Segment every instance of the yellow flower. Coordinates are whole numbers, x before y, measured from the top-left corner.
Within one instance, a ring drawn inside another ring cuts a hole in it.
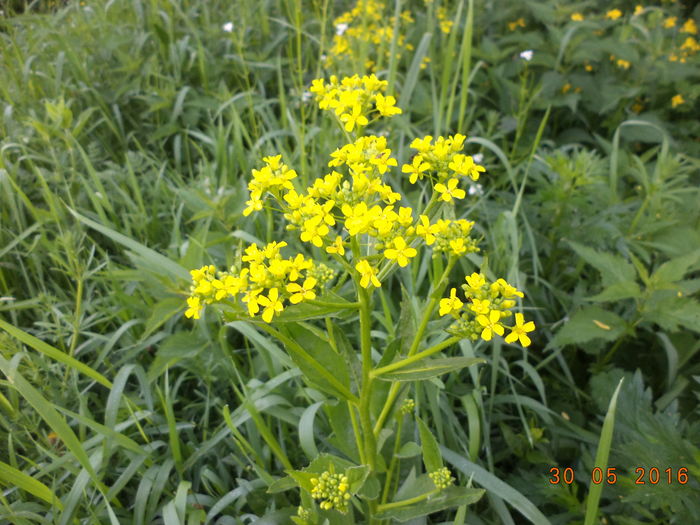
[[[388,117],[402,113],[401,109],[395,106],[396,102],[395,97],[391,96],[385,96],[381,94],[377,94],[375,100],[375,105],[378,112],[383,116]]]
[[[409,259],[416,256],[417,252],[416,248],[409,247],[403,237],[399,236],[392,241],[393,248],[387,248],[384,252],[385,257],[390,260],[395,260],[402,267],[407,266]]]
[[[217,290],[215,296],[216,301],[220,300],[228,295],[233,296],[240,292],[241,284],[241,280],[235,276],[229,275],[222,280],[215,279],[212,282],[213,287]]]
[[[618,67],[619,67],[626,70],[630,68],[631,66],[631,62],[628,61],[623,59],[618,59],[616,63]]]
[[[359,104],[355,104],[352,109],[352,113],[345,113],[340,116],[341,122],[345,123],[344,130],[351,133],[356,126],[364,126],[368,124],[368,120],[362,113],[362,109]]]
[[[432,245],[436,239],[435,234],[439,232],[439,227],[435,224],[431,225],[428,216],[422,214],[419,218],[419,222],[416,227],[416,233],[418,236],[423,238],[428,246]]]
[[[456,315],[461,309],[463,305],[462,301],[456,296],[457,289],[453,288],[452,287],[449,298],[444,298],[440,300],[439,307],[439,315],[442,316],[450,314],[451,315]]]
[[[365,258],[356,264],[355,269],[360,273],[361,277],[360,285],[364,288],[369,288],[370,283],[376,287],[380,287],[381,284],[376,275],[376,271]]]
[[[435,190],[441,194],[440,199],[446,202],[452,202],[453,199],[462,199],[466,196],[466,192],[464,190],[457,188],[458,183],[459,183],[458,179],[451,179],[447,181],[447,186],[441,183],[435,184]]]
[[[247,207],[243,210],[243,215],[246,216],[250,215],[253,211],[259,211],[262,209],[263,201],[258,198],[251,196],[251,199],[246,202]]]
[[[475,298],[469,308],[477,314],[485,315],[489,312],[490,308],[490,300],[487,299],[481,300]]]
[[[675,27],[677,19],[677,17],[669,17],[664,20],[664,28],[671,28]]]
[[[520,18],[516,20],[508,23],[508,27],[510,31],[513,31],[519,27],[523,27],[523,29],[526,25],[524,18]]]
[[[287,285],[287,291],[291,293],[289,300],[292,304],[296,304],[304,300],[312,300],[316,298],[316,294],[313,290],[317,283],[317,279],[310,277],[304,280],[303,286],[296,283],[291,283]]]
[[[571,20],[574,21],[582,21],[584,20],[584,16],[580,13],[576,12],[571,15]]]
[[[185,311],[185,315],[187,318],[200,319],[200,313],[201,309],[200,298],[196,296],[187,298],[187,304],[189,308]]]
[[[499,322],[501,316],[501,312],[497,310],[490,310],[488,317],[485,315],[478,315],[475,320],[484,328],[481,334],[481,338],[486,341],[490,341],[492,338],[494,333],[502,336],[504,332],[504,327]]]
[[[505,339],[506,343],[511,343],[517,340],[519,340],[522,346],[526,347],[531,344],[531,340],[526,334],[535,330],[535,324],[531,321],[524,324],[524,318],[522,313],[515,313],[515,319],[516,325],[510,328],[511,332]]]
[[[248,313],[252,318],[259,312],[260,308],[258,302],[258,295],[263,290],[259,289],[250,290],[246,293],[242,299],[243,302],[247,304]]]
[[[685,103],[685,101],[682,95],[680,94],[676,94],[671,100],[672,108],[676,108],[676,107]]]
[[[482,166],[475,163],[473,157],[460,154],[456,154],[453,158],[448,167],[460,175],[469,176],[472,180],[477,181],[481,173],[485,172],[485,168]]]
[[[337,254],[343,256],[345,253],[344,245],[342,239],[342,238],[339,234],[331,245],[326,248],[326,253]]]
[[[301,240],[304,242],[310,242],[317,247],[321,247],[323,244],[323,237],[329,232],[329,228],[323,221],[323,215],[318,215],[305,221],[302,227]]]
[[[686,21],[683,25],[680,30],[682,33],[697,34],[698,30],[697,31],[697,26],[694,19],[690,18],[686,20]]]
[[[282,312],[284,308],[282,302],[279,298],[278,288],[271,288],[267,297],[261,296],[257,298],[257,302],[264,307],[262,318],[265,322],[270,323],[276,313]]]
[[[423,178],[423,174],[426,170],[430,169],[430,164],[423,161],[423,157],[419,154],[414,156],[411,164],[404,164],[402,167],[402,173],[410,173],[409,180],[410,184],[415,184],[417,180]]]
[[[480,273],[475,272],[469,276],[466,276],[465,279],[470,290],[475,291],[479,291],[486,283],[485,277]]]
[[[465,242],[464,238],[456,238],[458,239],[453,239],[449,241],[449,246],[452,254],[457,255],[455,256],[460,256],[467,251],[467,246]]]
[[[611,20],[615,20],[621,17],[622,16],[622,12],[618,9],[614,9],[607,11],[606,16],[606,18],[607,18]]]
[[[641,5],[636,5],[635,8],[633,15],[636,16],[637,16],[643,13],[644,9],[645,8]]]

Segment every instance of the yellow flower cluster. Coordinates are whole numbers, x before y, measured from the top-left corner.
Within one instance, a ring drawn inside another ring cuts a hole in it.
[[[462,199],[466,196],[466,192],[458,187],[460,176],[469,177],[474,181],[478,180],[481,173],[485,171],[484,167],[477,164],[471,156],[460,153],[463,148],[466,136],[459,134],[446,138],[439,136],[433,144],[433,137],[429,135],[421,139],[416,139],[411,143],[410,147],[418,151],[410,163],[402,165],[402,172],[409,175],[409,183],[414,184],[428,174],[436,183],[434,188],[440,195],[440,200],[451,202],[455,199]]]
[[[610,19],[611,20],[616,20],[621,17],[623,13],[618,9],[613,9],[606,12],[606,18]]]
[[[442,467],[436,471],[429,473],[429,476],[435,485],[437,489],[443,490],[449,487],[454,484],[455,478],[451,477],[451,473],[447,467]]]
[[[250,194],[250,200],[246,202],[247,207],[243,211],[243,216],[248,216],[254,211],[260,211],[263,205],[262,196],[269,191],[277,196],[282,189],[293,189],[292,180],[297,177],[297,173],[281,162],[281,155],[264,157],[265,166],[259,170],[256,169],[252,170],[253,177],[248,185],[248,189]]]
[[[449,315],[455,318],[456,322],[450,331],[456,334],[475,340],[480,337],[486,341],[490,341],[494,334],[503,336],[506,327],[501,322],[512,315],[510,311],[516,304],[515,297],[523,297],[523,293],[519,291],[503,279],[499,279],[493,283],[488,283],[485,277],[480,273],[474,273],[466,278],[466,284],[461,286],[465,294],[466,304],[457,296],[457,290],[452,287],[449,297],[441,299],[439,306],[439,315],[444,316]],[[522,314],[515,313],[515,326],[509,327],[511,333],[504,339],[509,343],[519,340],[522,346],[526,347],[530,345],[531,341],[527,334],[536,328],[532,321],[525,323]]]
[[[449,19],[446,7],[440,6],[437,10],[436,14],[441,32],[445,34],[449,34],[451,30],[453,25],[453,21]]]
[[[324,510],[335,509],[344,514],[348,511],[348,505],[351,495],[348,491],[349,487],[349,481],[347,476],[326,471],[318,478],[311,478],[311,482],[313,486],[311,496],[315,499],[321,499],[319,506]]]
[[[286,242],[271,242],[261,249],[254,243],[248,246],[242,256],[242,261],[248,263],[239,271],[217,272],[212,264],[190,272],[193,282],[187,302],[188,308],[185,313],[186,317],[199,319],[202,306],[226,300],[235,300],[238,295],[242,296],[241,301],[246,304],[248,314],[253,317],[262,311],[261,318],[269,324],[275,315],[283,311],[285,301],[295,304],[316,298],[315,288],[333,278],[333,274],[328,272],[328,268],[322,265],[315,265],[312,261],[299,254],[292,258],[284,259],[280,253],[281,248],[288,246]]]
[[[521,17],[521,18],[511,22],[508,22],[508,27],[509,31],[514,31],[519,27],[525,28],[526,24],[525,19]]]
[[[411,12],[406,10],[401,13],[397,24],[395,17],[386,17],[387,2],[379,0],[358,0],[353,8],[343,13],[334,20],[335,33],[332,45],[325,60],[325,66],[329,67],[343,61],[350,60],[360,55],[359,51],[363,47],[370,50],[364,65],[369,71],[375,71],[379,60],[390,56],[391,43],[394,39],[394,27],[399,28],[396,37],[397,58],[401,58],[401,51],[413,51],[413,45],[407,42],[404,33],[408,25],[414,22]]]
[[[372,75],[360,77],[356,75],[344,78],[339,82],[335,75],[330,77],[330,83],[326,84],[324,79],[318,79],[314,80],[310,89],[311,93],[315,94],[321,109],[328,110],[333,110],[336,116],[344,125],[346,131],[351,132],[369,124],[368,116],[375,118],[379,116],[388,117],[402,113],[401,109],[395,106],[397,100],[392,96],[384,96],[383,93],[386,89],[388,82],[377,78],[373,73]]]

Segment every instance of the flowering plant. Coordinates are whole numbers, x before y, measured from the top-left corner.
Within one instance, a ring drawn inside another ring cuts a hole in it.
[[[443,462],[436,439],[415,411],[415,403],[408,397],[411,384],[484,362],[476,357],[433,357],[463,339],[489,341],[510,331],[504,340],[528,346],[534,324],[511,312],[524,294],[501,278],[490,282],[484,272],[475,271],[462,278],[461,293],[455,285],[448,289],[457,259],[479,250],[471,221],[454,218],[454,204],[468,195],[462,186],[477,180],[485,169],[464,153],[465,135],[417,138],[409,145],[416,153],[400,170],[412,185],[427,182],[429,189],[414,207],[404,205],[403,195],[387,183],[388,173],[399,164],[391,154],[386,137],[363,133],[380,118],[401,114],[393,96],[384,95],[387,83],[374,76],[314,80],[311,90],[321,109],[331,111],[349,142],[330,154],[330,172],[302,190],[297,173],[283,162],[280,155],[264,157],[262,168],[253,170],[244,216],[268,208],[282,212],[288,231],[294,231],[307,251],[284,254],[293,247],[286,241],[272,241],[263,246],[252,243],[239,253],[239,262],[228,270],[218,271],[211,264],[192,271],[192,287],[185,316],[199,320],[203,306],[217,304],[227,319],[244,319],[283,343],[309,384],[345,406],[344,411],[333,410],[337,448],[346,458],[323,453],[304,470],[295,470],[278,446],[276,451],[289,476],[271,484],[271,493],[300,486],[303,498],[295,523],[353,522],[353,512],[364,513],[371,524],[383,519],[405,519],[479,500],[482,490],[453,486],[455,480]],[[421,320],[409,331],[399,334],[390,326],[393,339],[380,353],[380,341],[372,338],[373,306],[378,295],[391,325],[387,299],[382,291],[396,273],[422,259],[421,254],[431,251],[433,273]],[[406,417],[417,426],[426,473],[396,493],[393,481],[398,477],[403,424]],[[427,328],[436,311],[445,330],[429,341]],[[343,319],[348,328],[343,330],[333,318]]]

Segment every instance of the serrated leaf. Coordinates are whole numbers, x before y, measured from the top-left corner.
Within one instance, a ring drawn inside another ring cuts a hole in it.
[[[428,515],[435,512],[460,506],[473,504],[480,500],[486,490],[463,487],[449,487],[428,500],[403,507],[382,511],[376,514],[376,518],[381,519],[393,519],[397,521],[402,522]]]
[[[595,306],[590,306],[581,309],[572,316],[556,334],[548,346],[558,347],[570,344],[581,344],[596,339],[611,341],[615,340],[625,332],[626,324],[624,320],[615,314]]]
[[[606,287],[620,282],[629,281],[634,281],[636,275],[634,266],[621,257],[605,252],[600,252],[596,250],[582,245],[573,241],[568,241],[576,253],[589,264],[594,267],[600,272],[603,286]]]
[[[623,281],[607,287],[600,293],[590,297],[586,300],[598,302],[609,302],[632,298],[638,298],[642,296],[641,291],[637,283],[633,281]]]
[[[413,381],[429,379],[443,374],[461,369],[470,366],[486,362],[483,358],[460,357],[451,357],[449,358],[425,359],[412,364],[398,370],[377,376],[377,378],[386,381]]]
[[[693,299],[673,296],[663,300],[654,302],[654,308],[644,313],[644,319],[657,324],[665,330],[673,332],[678,330],[679,325],[691,330],[700,333],[700,303]]]
[[[653,283],[672,283],[681,280],[685,275],[689,271],[700,261],[700,249],[682,256],[674,258],[664,263],[652,274],[651,279]]]
[[[425,423],[420,418],[416,418],[418,424],[424,463],[427,472],[431,473],[436,471],[443,467],[443,463],[438,444],[436,439]]]

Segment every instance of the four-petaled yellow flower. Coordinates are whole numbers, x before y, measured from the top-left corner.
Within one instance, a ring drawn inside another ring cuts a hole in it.
[[[439,305],[439,316],[452,315],[456,315],[462,309],[463,303],[456,295],[457,290],[453,287],[450,292],[450,297],[441,299]]]
[[[490,309],[490,300],[487,299],[481,300],[475,298],[470,306],[470,309],[477,314],[484,315],[488,313]]]
[[[574,21],[582,21],[584,20],[584,16],[580,13],[576,12],[571,15],[571,20]]]
[[[402,173],[410,173],[409,180],[410,184],[415,184],[417,180],[423,178],[423,172],[431,168],[430,163],[424,162],[422,155],[415,155],[413,159],[411,164],[404,164],[402,167]]]
[[[189,308],[185,312],[185,316],[188,318],[199,319],[200,317],[201,306],[199,297],[194,296],[187,299],[187,304]]]
[[[504,327],[499,322],[501,316],[501,312],[497,310],[490,310],[488,317],[482,314],[477,316],[476,321],[484,328],[481,334],[481,338],[486,341],[490,341],[492,338],[494,333],[498,335],[502,336],[504,332]]]
[[[258,304],[264,307],[262,315],[262,318],[265,322],[270,323],[276,313],[282,312],[284,308],[282,302],[279,298],[278,288],[271,288],[267,297],[263,296],[258,297],[257,300]]]
[[[348,132],[352,132],[355,127],[360,126],[365,126],[368,124],[368,120],[362,112],[362,108],[359,104],[355,104],[352,109],[352,113],[345,113],[340,116],[341,122],[345,123],[344,129]]]
[[[447,181],[447,186],[441,183],[435,184],[435,190],[441,194],[440,199],[446,202],[451,202],[455,199],[463,199],[466,195],[466,191],[457,187],[459,183],[459,179],[451,179]]]
[[[672,108],[676,108],[676,107],[685,103],[685,101],[682,95],[680,94],[676,94],[671,100]]]
[[[326,253],[337,254],[341,256],[345,255],[345,250],[342,238],[339,234],[331,245],[326,248]]]
[[[402,267],[408,266],[409,259],[416,256],[417,250],[407,245],[406,241],[400,235],[392,241],[393,248],[387,248],[384,252],[385,257],[390,260],[395,260]]]
[[[370,283],[376,287],[381,287],[381,282],[377,279],[376,271],[365,258],[356,264],[355,269],[359,272],[361,277],[360,284],[363,288],[369,288]]]
[[[212,286],[216,289],[215,298],[217,301],[229,295],[234,296],[240,292],[240,279],[232,275],[228,275],[222,280],[216,279],[212,281]]]
[[[475,272],[469,276],[466,276],[465,279],[469,288],[474,291],[479,291],[486,283],[485,277],[480,273]]]
[[[261,199],[251,196],[251,199],[246,202],[247,207],[243,210],[243,215],[246,216],[250,215],[252,212],[261,210],[263,205],[263,201]]]
[[[614,9],[607,11],[606,16],[606,17],[611,20],[615,20],[621,17],[622,16],[622,12],[618,9]]]
[[[313,290],[317,283],[317,279],[310,277],[305,279],[303,285],[296,283],[291,283],[287,285],[287,291],[293,294],[289,297],[289,301],[293,304],[296,304],[304,300],[312,300],[316,298],[316,294]]]
[[[436,224],[431,225],[428,216],[422,214],[419,218],[419,222],[416,227],[416,234],[424,239],[427,245],[430,246],[435,242],[436,238],[435,234],[440,232],[440,227]]]
[[[377,94],[375,100],[375,104],[376,108],[382,116],[388,117],[402,113],[401,109],[395,106],[396,102],[395,97],[391,96],[385,96],[381,94]]]
[[[524,323],[524,316],[520,313],[515,313],[515,321],[516,325],[514,327],[510,328],[511,332],[505,339],[506,343],[511,343],[517,340],[519,340],[522,346],[526,347],[531,344],[531,339],[527,336],[527,332],[531,332],[535,330],[535,324],[531,321]]]
[[[319,215],[305,221],[303,225],[301,236],[301,240],[305,242],[310,242],[317,247],[321,247],[323,244],[323,237],[329,232],[329,228],[323,221],[323,216]]]
[[[675,27],[677,21],[677,17],[669,17],[665,19],[663,24],[665,29],[666,28],[671,28]]]

